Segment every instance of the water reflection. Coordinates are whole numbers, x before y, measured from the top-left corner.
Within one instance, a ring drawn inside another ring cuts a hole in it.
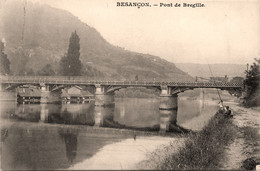
[[[179,100],[179,106],[178,110],[166,111],[168,110],[159,110],[159,103],[158,99],[116,99],[115,106],[110,106],[106,107],[96,106],[92,103],[78,104],[65,104],[67,103],[59,104],[13,104],[9,102],[1,103],[1,118],[10,119],[14,119],[18,121],[40,122],[45,123],[67,124],[72,125],[85,125],[101,127],[123,128],[143,130],[154,131],[158,131],[160,127],[169,130],[169,126],[172,125],[181,124],[201,114],[205,109],[201,109],[200,101],[186,101]]]
[[[6,128],[2,128],[1,131],[1,142],[4,142],[5,140],[8,136],[8,129]]]
[[[177,125],[177,109],[175,110],[160,110],[160,130],[163,131],[169,131],[170,129],[170,127],[169,129],[170,125]]]
[[[11,118],[19,119],[20,120],[24,120],[32,122],[38,122],[40,120],[41,110],[41,106],[38,104],[32,104],[28,105],[20,104],[22,105],[18,104],[17,104],[15,113],[11,115]]]
[[[95,107],[94,103],[76,104],[18,104],[11,102],[0,102],[1,126],[1,165],[2,169],[10,170],[19,169],[31,170],[62,169],[68,168],[73,165],[93,156],[106,144],[113,143],[123,139],[127,136],[132,138],[133,135],[112,134],[91,132],[89,127],[79,126],[74,125],[87,125],[101,127],[125,128],[129,129],[155,131],[159,131],[160,126],[169,124],[169,130],[173,129],[175,124],[181,124],[193,119],[200,115],[203,112],[215,111],[215,105],[206,104],[202,110],[199,109],[199,101],[187,101],[180,99],[178,103],[179,105],[178,111],[159,111],[159,103],[158,99],[116,99],[115,106],[105,107]],[[94,130],[97,129],[90,127]]]
[[[47,104],[41,104],[40,107],[41,105],[40,119],[41,122],[45,122],[48,121],[48,116],[49,112],[47,106]]]
[[[104,107],[100,106],[95,106],[94,112],[95,122],[95,126],[99,126],[104,127],[109,126],[108,124],[109,122],[113,122],[114,120],[114,114],[115,106],[108,106]]]
[[[93,116],[94,104],[92,103],[87,103],[85,104],[57,104],[49,105],[49,108],[52,110],[49,110],[48,123],[68,124],[87,125],[93,126],[94,124],[94,114]]]
[[[61,129],[59,130],[59,134],[62,140],[64,141],[66,150],[66,155],[69,162],[72,163],[73,161],[76,157],[77,153],[77,141],[79,140],[77,140],[79,132],[78,129],[73,129],[67,128],[65,129]]]
[[[123,135],[117,135],[113,134],[104,136],[91,134],[86,130],[80,130],[75,128],[59,126],[51,127],[45,124],[41,124],[38,126],[33,126],[36,125],[24,122],[17,122],[19,123],[11,124],[1,125],[1,168],[7,170],[43,170],[64,169],[69,167],[74,164],[82,161],[93,156],[102,147],[107,144],[117,142],[123,138]]]
[[[114,121],[124,125],[136,127],[153,127],[154,125],[158,125],[160,122],[159,103],[159,99],[146,99],[130,98],[128,99],[116,99],[114,117]]]

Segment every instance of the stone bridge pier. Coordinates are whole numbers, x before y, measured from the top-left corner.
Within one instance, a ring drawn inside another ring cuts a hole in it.
[[[114,106],[114,96],[115,94],[113,90],[111,91],[110,92],[109,87],[105,86],[97,85],[95,85],[96,89],[95,96],[95,106]]]
[[[108,124],[107,126],[107,122],[113,122],[114,120],[114,106],[95,106],[94,113],[94,126],[98,127],[109,126]]]
[[[176,87],[171,87],[163,86],[161,87],[160,102],[159,106],[160,116],[160,132],[163,132],[170,131],[170,129],[171,125],[176,126],[177,122],[178,104],[178,93],[179,93],[184,91],[188,89],[184,89]]]
[[[40,104],[41,107],[40,118],[39,122],[47,122],[48,121],[48,117],[49,113],[48,107],[46,103]]]

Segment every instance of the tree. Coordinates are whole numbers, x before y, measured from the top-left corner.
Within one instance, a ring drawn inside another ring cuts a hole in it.
[[[67,70],[68,66],[67,54],[65,53],[63,57],[61,59],[59,65],[60,65],[59,69],[59,73],[62,75],[68,75],[68,68]]]
[[[4,44],[1,40],[0,43],[0,74],[5,75],[10,74],[10,63],[9,59],[8,59],[6,54],[4,52]]]
[[[73,32],[72,33],[69,40],[69,45],[68,49],[67,54],[64,55],[60,61],[60,71],[62,75],[69,76],[77,76],[81,75],[82,64],[79,58],[80,56],[80,39],[76,32],[77,31]]]
[[[29,61],[30,60],[29,55],[29,51],[25,49],[22,47],[18,47],[14,49],[13,54],[14,52],[13,57],[14,59],[12,60],[16,61],[12,64],[13,66],[13,71],[14,75],[27,75],[28,70],[30,72],[28,67],[27,69],[27,64]]]
[[[247,106],[251,106],[260,105],[259,99],[260,95],[259,96],[260,90],[259,91],[260,75],[260,59],[255,59],[255,62],[251,65],[249,70],[245,72],[246,74],[245,84],[246,92],[246,104]]]
[[[34,70],[31,68],[26,71],[26,75],[30,76],[34,76],[35,74]]]
[[[138,75],[135,76],[135,81],[138,81]]]
[[[230,94],[235,96],[239,98],[240,97],[242,96],[242,90],[240,89],[229,89],[228,91]],[[243,83],[244,82],[244,78],[243,77],[235,76],[237,77],[233,77],[230,81],[232,83]]]
[[[246,79],[245,81],[246,85],[253,87],[255,87],[259,85],[260,69],[260,59],[256,59],[255,57],[255,63],[254,61],[253,65],[251,65],[249,70],[245,72],[246,74]]]
[[[51,65],[49,64],[48,64],[44,66],[41,70],[37,72],[37,75],[47,76],[51,76],[55,75],[55,74],[54,70],[53,70]]]

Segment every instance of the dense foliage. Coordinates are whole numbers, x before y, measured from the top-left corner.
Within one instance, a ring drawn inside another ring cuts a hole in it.
[[[250,106],[259,106],[260,104],[259,97],[260,99],[259,81],[260,83],[260,59],[255,59],[255,62],[251,65],[249,70],[247,71],[246,72],[245,87],[246,95],[245,99],[246,97],[245,105],[249,107]]]
[[[37,75],[47,76],[51,76],[55,75],[55,71],[53,70],[51,65],[50,64],[46,64],[48,65],[45,65],[42,69],[37,72]]]
[[[69,42],[69,46],[67,54],[65,54],[62,58],[60,62],[60,71],[62,75],[67,76],[79,76],[81,75],[81,71],[82,65],[80,59],[79,60],[80,54],[80,39],[76,32],[76,31],[72,33]]]
[[[9,59],[8,59],[6,54],[4,52],[4,44],[1,40],[0,45],[0,74],[5,75],[9,74],[10,72],[10,63]]]

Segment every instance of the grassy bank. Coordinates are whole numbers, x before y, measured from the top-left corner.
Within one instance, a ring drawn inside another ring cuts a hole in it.
[[[207,126],[201,131],[197,133],[192,133],[187,139],[184,144],[177,153],[175,153],[161,161],[157,166],[157,169],[167,170],[171,169],[175,170],[178,169],[187,169],[191,170],[196,169],[217,169],[221,167],[220,163],[223,160],[225,148],[234,138],[237,132],[235,127],[230,119],[226,119],[220,114],[216,114],[209,122]]]

